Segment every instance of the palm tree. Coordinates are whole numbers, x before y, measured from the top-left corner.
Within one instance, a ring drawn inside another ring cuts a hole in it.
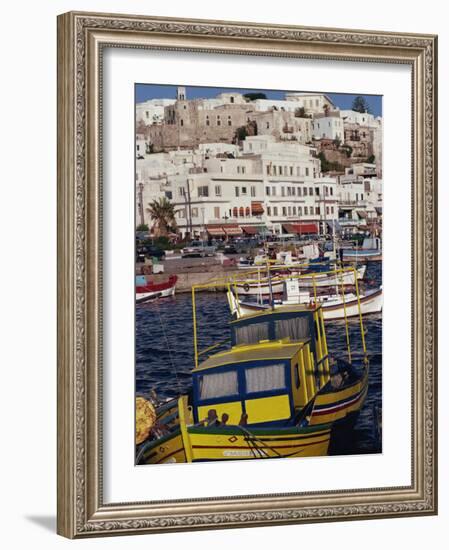
[[[150,215],[152,222],[152,230],[157,237],[169,235],[168,233],[177,231],[177,226],[175,217],[176,211],[173,204],[165,197],[154,200],[149,204],[147,211]]]

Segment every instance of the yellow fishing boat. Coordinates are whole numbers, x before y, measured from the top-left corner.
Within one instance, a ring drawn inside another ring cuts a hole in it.
[[[157,407],[147,431],[148,435],[144,441],[139,441],[136,460],[138,464],[316,456],[328,454],[330,443],[346,424],[350,425],[364,402],[368,385],[368,365],[362,319],[360,314],[362,358],[356,366],[347,331],[348,360],[335,360],[329,355],[321,304],[299,305],[255,313],[230,322],[230,348],[213,354],[223,341],[200,352],[198,348],[198,328],[196,324],[195,287],[192,292],[193,304],[195,366],[192,372],[192,387],[190,392]]]

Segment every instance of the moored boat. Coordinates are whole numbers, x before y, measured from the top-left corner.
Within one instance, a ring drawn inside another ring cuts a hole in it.
[[[139,284],[140,281],[137,282],[136,287],[136,303],[143,303],[157,298],[164,297],[173,296],[175,293],[176,284],[178,279],[176,275],[171,275],[168,280],[160,283],[150,282],[145,283],[147,284]]]
[[[340,254],[342,260],[349,262],[357,262],[378,261],[382,261],[382,255],[381,240],[378,236],[374,238],[366,238],[363,242],[362,247],[346,248],[341,249]]]
[[[154,424],[148,431],[149,435],[137,447],[137,464],[298,457],[326,455],[335,432],[351,420],[360,410],[367,392],[369,365],[361,321],[362,359],[356,362],[348,340],[348,361],[333,356],[328,350],[322,305],[317,303],[290,305],[281,311],[273,310],[259,312],[230,322],[230,347],[216,353],[211,353],[225,343],[220,342],[202,350],[198,346],[199,338],[196,324],[195,291],[195,286],[192,293],[194,328],[194,364],[191,390],[156,409]]]
[[[275,273],[269,277],[261,275],[261,270],[249,272],[245,280],[237,280],[233,285],[240,295],[247,296],[263,296],[267,297],[273,294],[281,294],[284,289],[284,283],[285,277],[291,274],[298,276],[298,281],[301,288],[313,289],[315,287],[326,287],[338,285],[354,285],[356,280],[362,280],[366,271],[366,265],[360,265],[354,270],[350,269],[342,271],[335,269],[329,268],[325,271],[311,272],[307,269],[300,266],[287,269],[281,272],[277,266],[271,266],[270,271]]]
[[[309,304],[316,301],[322,305],[324,320],[334,320],[355,317],[359,317],[359,310],[363,315],[377,313],[381,313],[383,304],[382,287],[359,293],[358,298],[355,292],[344,293],[344,296],[334,290],[333,293],[317,294],[316,298],[309,292],[302,292],[297,298],[296,303],[300,303]],[[273,308],[277,310],[290,305],[295,302],[290,299],[282,300],[274,300],[272,305],[266,300],[262,302],[253,300],[238,299],[233,292],[228,291],[228,300],[232,314],[236,317],[240,318],[259,311],[267,310]]]

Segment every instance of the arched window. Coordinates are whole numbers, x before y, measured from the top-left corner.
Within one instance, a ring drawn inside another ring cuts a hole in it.
[[[246,216],[250,216],[250,208],[248,207],[246,207],[245,214]]]
[[[240,217],[244,217],[244,209],[245,208],[241,207],[239,209],[239,215]]]
[[[234,207],[233,210],[233,217],[236,217],[234,218],[238,217],[238,211],[237,207]]]

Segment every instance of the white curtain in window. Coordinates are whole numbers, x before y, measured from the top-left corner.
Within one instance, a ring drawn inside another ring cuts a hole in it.
[[[283,364],[277,364],[261,367],[256,367],[250,368],[245,370],[246,380],[246,388],[248,393],[280,389],[285,388],[285,368]]]
[[[236,371],[229,371],[227,372],[223,372],[211,374],[203,375],[200,382],[200,399],[210,399],[238,394],[238,380]]]
[[[293,318],[283,319],[276,321],[275,325],[276,339],[281,339],[289,336],[291,340],[295,341],[310,337],[309,328],[309,322],[307,317],[295,317]]]
[[[268,330],[269,326],[268,323],[259,323],[257,324],[251,324],[237,328],[235,332],[236,340],[236,344],[250,344],[257,343],[262,340],[268,340]]]

